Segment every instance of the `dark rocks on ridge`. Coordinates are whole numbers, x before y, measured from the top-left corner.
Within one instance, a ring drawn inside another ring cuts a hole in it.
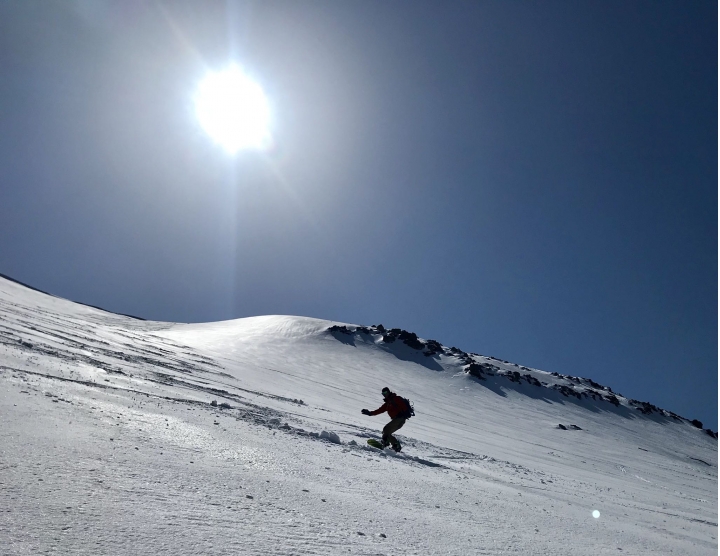
[[[703,429],[703,424],[698,420],[690,421],[670,411],[662,409],[650,403],[626,398],[609,387],[602,385],[591,379],[552,372],[548,373],[562,383],[550,384],[539,380],[532,374],[532,369],[491,356],[485,356],[475,353],[469,354],[454,346],[448,348],[434,340],[422,340],[414,333],[398,328],[387,329],[381,324],[371,326],[335,325],[328,327],[328,332],[345,335],[366,335],[374,337],[374,342],[380,341],[386,344],[391,344],[398,340],[427,357],[444,356],[456,359],[455,365],[460,365],[466,374],[483,381],[490,376],[501,377],[519,385],[524,381],[537,387],[553,389],[566,397],[572,396],[579,400],[590,399],[597,401],[605,401],[617,407],[625,404],[645,415],[658,414],[662,417],[670,418],[677,422],[687,421],[716,440],[718,434],[710,429]],[[522,374],[517,370],[508,370],[488,362],[488,360],[501,362],[526,372]],[[224,394],[224,391],[217,391],[218,394]]]

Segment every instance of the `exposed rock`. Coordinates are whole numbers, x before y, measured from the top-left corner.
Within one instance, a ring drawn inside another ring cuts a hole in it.
[[[425,346],[426,350],[423,354],[427,356],[432,356],[444,352],[443,346],[438,342],[434,340],[427,340]]]
[[[691,423],[692,425],[700,429],[702,429],[703,425],[702,422],[696,419],[695,419],[691,421]]]
[[[635,406],[636,410],[640,411],[644,414],[648,415],[654,412],[659,412],[659,409],[654,405],[647,402],[638,401],[633,399],[629,401],[630,405]],[[702,427],[701,423],[698,428]]]
[[[482,365],[473,362],[465,367],[465,372],[472,376],[485,381],[485,376],[483,372],[484,370]]]
[[[558,390],[562,395],[567,397],[572,396],[577,397],[575,398],[581,399],[580,394],[574,390],[574,389],[564,385],[557,385],[557,384],[553,386],[553,389]]]
[[[398,336],[405,344],[414,349],[419,350],[423,349],[425,345],[422,341],[419,340],[416,334],[402,330]]]

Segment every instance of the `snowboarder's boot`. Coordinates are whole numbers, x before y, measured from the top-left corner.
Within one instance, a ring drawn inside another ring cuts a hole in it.
[[[392,443],[392,447],[394,451],[399,452],[401,451],[402,447],[398,440]]]

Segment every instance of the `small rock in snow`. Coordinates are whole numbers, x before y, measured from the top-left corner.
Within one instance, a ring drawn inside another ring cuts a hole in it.
[[[385,534],[384,533],[380,533],[379,536],[382,538],[387,538]]]
[[[357,534],[361,536],[365,536],[366,535],[362,532],[358,531]]]
[[[250,495],[246,495],[246,498],[251,499],[255,498],[254,497]]]
[[[211,402],[211,406],[216,407],[218,405],[216,400],[212,400]]]

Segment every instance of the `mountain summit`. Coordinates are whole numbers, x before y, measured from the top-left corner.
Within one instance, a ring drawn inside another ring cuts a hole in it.
[[[44,552],[112,554],[162,553],[321,554],[713,554],[717,552],[717,434],[670,412],[623,396],[591,380],[538,370],[423,339],[408,331],[289,316],[263,316],[214,323],[184,324],[144,321],[63,300],[0,278],[0,413],[3,417],[0,497],[3,540],[12,555]],[[365,417],[359,409],[380,407],[384,385],[414,402],[416,414],[397,434],[405,446],[401,455],[366,447],[367,438],[377,438],[388,416]]]

